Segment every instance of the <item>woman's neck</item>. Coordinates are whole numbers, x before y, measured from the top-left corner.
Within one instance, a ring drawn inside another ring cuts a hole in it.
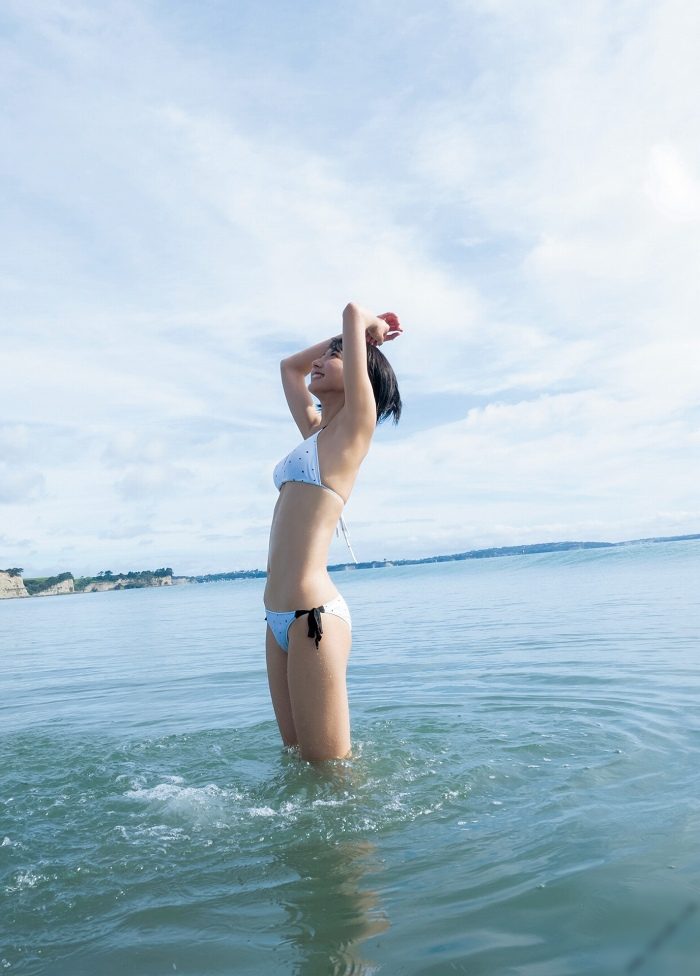
[[[321,410],[323,427],[327,427],[343,408],[345,401],[344,393],[334,393],[319,398],[321,406]]]

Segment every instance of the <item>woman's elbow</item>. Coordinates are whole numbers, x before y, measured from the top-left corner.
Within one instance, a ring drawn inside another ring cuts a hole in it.
[[[358,304],[354,302],[348,303],[343,312],[343,321],[344,325],[350,325],[354,323],[364,326],[366,326],[367,315],[364,309]]]

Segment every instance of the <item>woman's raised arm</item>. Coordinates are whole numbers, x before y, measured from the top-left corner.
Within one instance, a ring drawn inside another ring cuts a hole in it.
[[[307,388],[306,377],[311,371],[313,362],[324,355],[328,349],[332,339],[328,339],[282,360],[280,366],[283,388],[289,408],[293,418],[304,438],[308,437],[320,424],[320,418],[314,402]]]
[[[379,317],[352,302],[345,307],[343,314],[343,357],[345,392],[345,405],[347,417],[353,425],[373,431],[377,421],[376,404],[367,368],[367,344],[379,345],[396,337],[402,330],[397,317],[392,313],[386,313]]]

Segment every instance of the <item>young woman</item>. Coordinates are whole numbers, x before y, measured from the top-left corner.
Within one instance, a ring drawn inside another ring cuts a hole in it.
[[[394,371],[377,347],[403,331],[394,313],[376,316],[351,303],[344,309],[342,335],[320,343],[281,361],[282,382],[290,411],[305,440],[275,467],[274,480],[280,492],[272,521],[264,603],[267,621],[266,648],[268,676],[273,706],[285,747],[299,746],[301,758],[312,762],[342,758],[350,754],[350,726],[346,682],[346,668],[351,646],[351,623],[348,609],[326,570],[330,542],[378,423],[390,416],[397,422],[401,412],[401,401]],[[320,417],[311,395],[321,401]]]

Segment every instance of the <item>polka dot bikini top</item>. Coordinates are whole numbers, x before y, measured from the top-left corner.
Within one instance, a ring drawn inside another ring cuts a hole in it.
[[[305,440],[276,465],[273,475],[274,484],[279,491],[286,482],[298,482],[312,484],[320,487],[339,498],[344,505],[344,500],[337,492],[322,483],[318,455],[317,440],[319,433],[325,428],[320,428],[315,433]],[[339,525],[353,560],[358,563],[350,543],[346,525],[341,514]]]
[[[332,489],[322,483],[318,455],[317,440],[319,433],[325,428],[321,428],[304,441],[275,466],[273,477],[275,485],[279,491],[283,484],[292,481],[316,485],[335,495],[344,503],[342,497]]]

